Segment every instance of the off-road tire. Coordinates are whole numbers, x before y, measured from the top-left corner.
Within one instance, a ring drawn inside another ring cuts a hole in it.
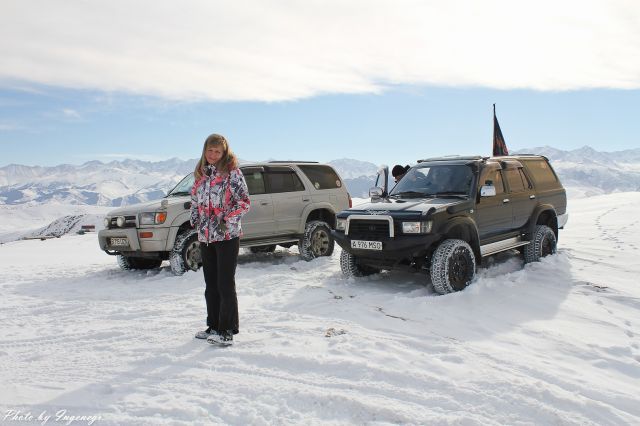
[[[271,245],[267,245],[248,247],[252,254],[253,253],[271,253],[275,251],[276,250],[276,246],[277,245],[273,244]]]
[[[537,225],[534,232],[532,240],[525,246],[523,251],[525,263],[537,262],[543,257],[556,253],[557,249],[557,242],[555,234],[551,228],[545,225]]]
[[[200,251],[200,244],[197,237],[197,230],[191,229],[177,236],[177,238],[169,258],[172,273],[176,275],[181,275],[190,270],[197,270],[201,267],[202,263]]]
[[[121,255],[117,255],[117,262],[122,270],[143,270],[154,269],[160,267],[162,260],[158,259],[152,259],[132,257],[128,257],[120,254]]]
[[[371,275],[380,272],[380,269],[378,269],[364,265],[359,264],[356,257],[352,254],[344,250],[343,250],[340,256],[340,265],[343,276],[348,277],[361,277]]]
[[[435,251],[432,257],[430,272],[432,283],[436,292],[440,294],[445,294],[462,290],[468,286],[475,276],[476,266],[475,256],[469,244],[463,240],[457,239],[447,239],[442,242]]]
[[[334,249],[334,240],[330,230],[330,226],[324,221],[315,220],[307,222],[304,232],[299,241],[298,245],[301,258],[308,261],[321,256],[331,256]]]

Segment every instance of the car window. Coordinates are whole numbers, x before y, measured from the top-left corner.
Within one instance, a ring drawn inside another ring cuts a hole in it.
[[[502,178],[501,171],[499,170],[494,170],[489,172],[485,179],[485,184],[489,184],[490,181],[495,188],[497,194],[504,193],[504,186]]]
[[[463,165],[425,165],[411,168],[391,191],[391,195],[411,192],[412,193],[421,193],[426,195],[446,192],[450,193],[465,194],[469,194],[473,177],[473,173],[469,166]]]
[[[253,170],[243,170],[243,174],[246,182],[249,194],[252,195],[262,194],[266,193],[264,177],[264,173],[261,171]]]
[[[523,162],[532,176],[532,178],[537,185],[544,185],[553,184],[557,182],[557,178],[550,165],[545,160],[541,159],[539,160],[527,160],[523,161]]]
[[[335,171],[330,166],[322,165],[299,165],[299,167],[311,182],[315,189],[319,190],[341,188],[343,184],[340,178]]]
[[[521,192],[525,190],[525,189],[529,185],[525,185],[525,181],[522,179],[527,179],[523,175],[521,169],[508,169],[504,171],[508,183],[509,189],[511,193]]]
[[[168,196],[174,196],[185,195],[189,194],[193,186],[194,182],[194,176],[192,172],[184,178],[169,192]]]
[[[521,169],[518,169],[521,175],[521,177],[525,186],[525,189],[531,189],[534,187],[533,186],[527,174],[523,168],[519,168]]]
[[[278,193],[287,192],[304,191],[304,186],[297,175],[291,168],[287,170],[267,170],[266,176],[268,183],[268,188],[270,193]]]

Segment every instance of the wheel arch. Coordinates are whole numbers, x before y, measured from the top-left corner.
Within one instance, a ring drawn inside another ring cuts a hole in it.
[[[441,242],[447,239],[460,239],[468,243],[474,252],[477,263],[481,260],[479,237],[476,224],[471,218],[463,217],[458,217],[451,220],[444,225],[439,232],[441,235],[440,243]]]
[[[189,219],[180,224],[176,221],[172,222],[176,225],[172,225],[169,231],[165,248],[165,251],[169,252],[172,250],[179,235],[193,228],[191,226]]]
[[[534,234],[537,225],[545,225],[552,229],[556,237],[556,241],[558,238],[558,226],[557,215],[556,211],[553,206],[547,204],[541,205],[536,208],[533,213],[527,229],[527,236],[530,240]]]
[[[184,210],[179,213],[172,221],[170,226],[174,227],[175,226],[183,226],[185,222],[186,223],[189,224],[190,220],[190,210]]]
[[[305,217],[304,223],[302,223],[301,232],[304,232],[304,228],[307,223],[313,220],[321,220],[325,222],[329,225],[331,229],[335,229],[336,221],[336,214],[332,206],[328,204],[315,204],[309,207],[308,210],[304,211],[303,217]]]

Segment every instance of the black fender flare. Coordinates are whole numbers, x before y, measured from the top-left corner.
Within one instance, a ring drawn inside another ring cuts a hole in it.
[[[477,260],[481,259],[479,237],[477,225],[475,221],[472,218],[459,216],[460,217],[455,217],[449,220],[438,229],[437,232],[444,237],[448,234],[456,227],[464,227],[468,232],[468,241],[467,241],[473,250]],[[466,238],[461,238],[466,240]]]
[[[534,209],[527,227],[526,235],[527,239],[531,239],[531,236],[534,235],[536,226],[537,226],[539,218],[544,214],[548,213],[552,215],[552,220],[550,224],[545,222],[554,232],[557,240],[558,236],[558,231],[557,214],[556,210],[552,205],[548,204],[540,204]]]

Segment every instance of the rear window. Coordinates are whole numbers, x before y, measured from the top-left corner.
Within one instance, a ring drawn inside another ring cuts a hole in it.
[[[548,162],[542,159],[538,160],[522,160],[522,162],[526,167],[530,174],[535,184],[540,186],[547,185],[556,184],[558,180],[554,172]]]
[[[311,182],[314,188],[318,190],[329,189],[333,189],[342,187],[342,181],[335,171],[330,166],[322,165],[299,165],[299,167]]]

